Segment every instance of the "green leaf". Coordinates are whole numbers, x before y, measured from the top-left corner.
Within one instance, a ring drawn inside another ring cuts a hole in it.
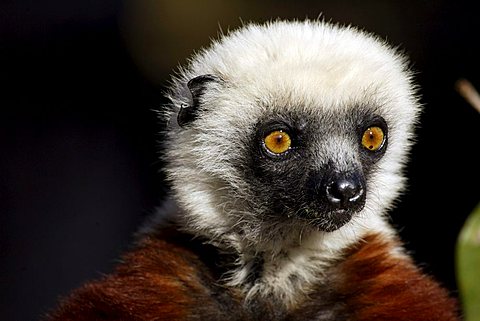
[[[480,321],[480,203],[467,219],[460,233],[457,244],[456,255],[456,260],[457,278],[463,309],[465,321]]]

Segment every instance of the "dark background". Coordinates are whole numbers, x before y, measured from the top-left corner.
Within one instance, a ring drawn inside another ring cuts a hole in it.
[[[326,20],[356,25],[378,34],[406,52],[412,62],[425,110],[408,171],[410,187],[391,217],[417,262],[455,293],[454,264],[454,243],[463,221],[479,200],[478,146],[480,141],[479,115],[454,92],[454,82],[460,77],[466,77],[480,88],[480,20],[474,6],[458,1],[262,1],[244,1],[76,0],[0,0],[0,315],[2,320],[35,320],[53,306],[57,298],[89,279],[110,271],[117,258],[128,246],[137,227],[160,203],[165,194],[158,155],[161,148],[160,126],[151,110],[160,106],[163,100],[162,92],[172,70],[195,50],[209,43],[221,26],[224,31],[240,25],[242,21],[263,21],[273,18],[317,18],[321,12]]]

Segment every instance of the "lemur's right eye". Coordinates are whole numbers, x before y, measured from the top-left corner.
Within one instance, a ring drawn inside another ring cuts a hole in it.
[[[264,139],[263,143],[265,148],[270,152],[277,155],[282,154],[288,151],[291,147],[291,139],[289,135],[285,131],[281,130],[276,130],[269,133]]]

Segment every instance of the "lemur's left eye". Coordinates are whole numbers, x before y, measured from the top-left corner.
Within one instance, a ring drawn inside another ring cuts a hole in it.
[[[363,134],[361,142],[363,147],[371,151],[376,151],[380,149],[383,145],[385,140],[385,136],[383,131],[380,127],[374,126],[376,127],[370,127],[365,130]]]
[[[269,133],[264,139],[264,147],[270,152],[274,154],[281,154],[287,152],[291,147],[291,139],[289,135],[285,131],[281,130],[276,130]]]

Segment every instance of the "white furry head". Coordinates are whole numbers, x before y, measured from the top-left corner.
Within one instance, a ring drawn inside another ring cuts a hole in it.
[[[166,159],[168,163],[167,174],[172,184],[174,195],[184,215],[184,227],[190,231],[244,254],[242,265],[252,261],[247,258],[266,252],[271,257],[308,244],[309,249],[319,249],[326,261],[336,250],[349,245],[370,230],[389,231],[382,218],[403,186],[402,168],[408,152],[413,128],[419,108],[404,58],[376,37],[349,27],[341,27],[318,21],[292,22],[277,21],[264,25],[249,25],[227,35],[196,55],[187,68],[182,69],[172,86]],[[291,135],[291,145],[285,153],[273,154],[265,149],[265,137],[274,130]],[[377,153],[362,147],[362,135],[371,127],[380,127],[387,138]],[[336,195],[344,193],[344,189],[356,192],[344,202]],[[244,270],[238,272],[233,283],[245,282]],[[300,254],[292,255],[302,262],[314,262]],[[307,280],[309,267],[302,272]],[[358,196],[359,202],[350,201]],[[269,274],[278,276],[278,271]]]

